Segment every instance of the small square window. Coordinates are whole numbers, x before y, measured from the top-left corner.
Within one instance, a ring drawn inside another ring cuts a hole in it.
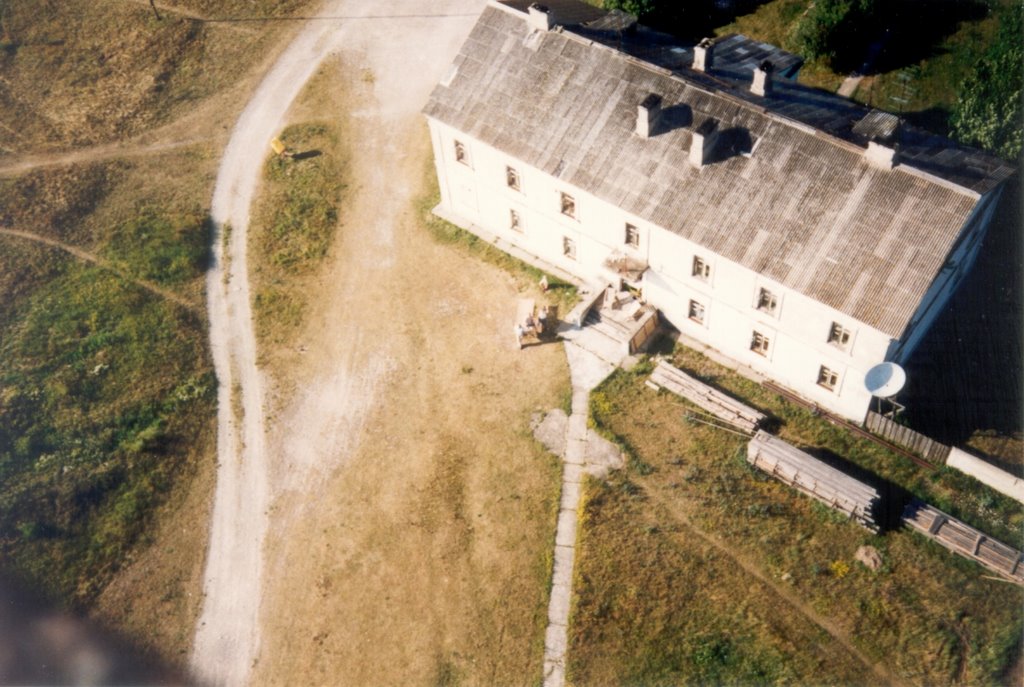
[[[506,166],[506,174],[507,186],[512,189],[517,191],[521,190],[520,179],[517,170],[509,166]]]
[[[694,321],[701,324],[704,322],[705,312],[704,306],[700,303],[694,300],[689,300],[689,318]]]
[[[634,248],[639,248],[639,241],[640,239],[638,227],[628,223],[625,226],[625,244]]]
[[[762,288],[759,291],[756,309],[769,313],[775,313],[777,306],[777,297],[769,290]]]
[[[750,346],[750,350],[762,356],[767,356],[770,345],[770,339],[759,332],[754,331],[752,335]]]
[[[710,273],[710,265],[702,258],[694,255],[692,269],[692,276],[696,277],[705,281],[709,279]]]
[[[563,237],[563,253],[565,257],[575,260],[576,258],[576,249],[575,242],[571,238],[567,237]]]
[[[523,231],[521,220],[519,213],[515,209],[510,209],[510,228],[512,231],[521,232]]]
[[[576,204],[574,198],[566,193],[560,193],[561,203],[561,213],[571,218],[576,218]]]
[[[459,141],[454,142],[455,157],[456,161],[468,165],[469,163],[467,151],[465,145]]]
[[[817,384],[830,391],[834,391],[837,385],[839,377],[838,373],[824,366],[820,366],[817,382]]]
[[[827,342],[845,350],[848,346],[852,336],[850,331],[839,324],[840,323],[833,322],[831,326]]]

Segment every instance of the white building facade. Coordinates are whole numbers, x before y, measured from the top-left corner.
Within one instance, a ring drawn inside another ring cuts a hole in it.
[[[654,65],[648,67],[591,40],[557,28],[557,16],[541,23],[514,3],[491,3],[474,33],[464,51],[426,109],[441,196],[439,213],[487,239],[496,237],[586,282],[609,282],[608,260],[623,255],[647,268],[631,283],[674,327],[826,409],[857,422],[862,421],[872,399],[863,382],[866,371],[882,361],[905,361],[973,261],[1000,190],[997,183],[983,194],[894,161],[883,146],[880,163],[846,141],[833,142],[850,181],[835,184],[849,197],[835,199],[830,188],[812,189],[823,168],[793,182],[805,190],[790,197],[771,180],[786,170],[776,162],[819,149],[821,134],[790,118],[766,116],[759,101],[751,114],[742,99],[725,93],[723,103],[709,101],[708,90]],[[547,46],[553,67],[540,77],[538,100],[573,92],[566,83],[544,86],[544,79],[576,66],[559,58],[571,51],[578,63],[603,62],[591,77],[582,78],[576,103],[584,103],[580,117],[605,117],[609,123],[599,136],[556,115],[544,125],[568,129],[533,147],[516,142],[517,121],[510,119],[499,132],[486,121],[468,125],[462,111],[479,96],[483,77],[500,103],[503,68],[488,63],[519,49],[525,54],[503,72],[517,75],[539,63]],[[901,241],[898,222],[936,201],[923,196],[937,188],[945,231],[923,258],[910,246],[895,250],[883,244]],[[869,217],[880,224],[875,245],[858,249],[847,285],[819,277],[843,261],[843,252],[826,244],[849,240],[842,226],[870,236]],[[615,65],[614,60],[629,61],[623,83],[639,82],[633,97],[621,85],[608,87],[623,100],[613,106],[585,100]],[[872,303],[887,296],[872,291],[879,278],[870,271],[875,263],[885,266],[884,281],[894,289],[900,310],[873,317]],[[711,154],[710,134],[725,142],[734,131],[743,131],[744,143]],[[690,189],[712,200],[662,211]],[[789,221],[782,229],[761,228],[774,203]],[[886,264],[890,253],[911,262],[909,286],[904,287],[899,266]],[[674,121],[648,105],[664,95],[676,105]],[[912,193],[913,203],[885,191],[889,175],[899,174],[896,184]],[[815,203],[836,206],[820,219],[805,220],[803,210]],[[473,58],[479,58],[481,76],[470,75],[460,91],[459,79]],[[636,179],[635,185],[607,183],[601,173]],[[595,140],[604,136],[622,148],[618,156]],[[650,189],[650,179],[664,179],[665,192]],[[782,153],[763,162],[758,153],[777,149]],[[891,208],[876,212],[877,193]],[[662,131],[653,137],[647,126],[661,121]],[[502,42],[491,55],[478,46]],[[773,242],[794,247],[766,252]],[[638,96],[659,91],[657,99],[644,101]],[[707,210],[713,202],[721,202],[721,213]],[[606,157],[591,169],[586,162]]]

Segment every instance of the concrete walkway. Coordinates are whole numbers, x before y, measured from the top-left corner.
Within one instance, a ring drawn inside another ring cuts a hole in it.
[[[565,682],[565,663],[567,643],[567,627],[570,610],[578,511],[583,473],[607,469],[605,465],[588,463],[588,447],[603,441],[587,428],[587,422],[590,391],[614,370],[614,366],[571,342],[566,342],[565,347],[570,369],[572,392],[571,414],[567,424],[561,497],[556,533],[551,594],[549,604],[544,656],[544,687],[562,687]],[[595,446],[596,452],[603,452],[604,448]]]

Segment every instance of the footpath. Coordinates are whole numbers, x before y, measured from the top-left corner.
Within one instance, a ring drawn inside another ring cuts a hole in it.
[[[588,351],[570,342],[565,342],[565,348],[569,364],[572,388],[571,413],[564,424],[564,443],[558,446],[557,438],[549,448],[562,455],[564,463],[559,511],[556,532],[552,580],[544,654],[544,687],[562,687],[565,682],[565,663],[567,644],[567,628],[570,609],[578,516],[582,480],[585,473],[602,474],[612,467],[619,467],[622,463],[621,456],[617,448],[588,428],[587,423],[590,391],[614,370],[614,366]],[[558,413],[564,419],[564,412],[548,414],[558,426]]]

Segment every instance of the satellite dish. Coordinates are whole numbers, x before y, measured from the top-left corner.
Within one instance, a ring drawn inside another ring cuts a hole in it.
[[[865,375],[865,386],[872,395],[882,398],[888,398],[896,395],[904,386],[906,382],[906,372],[898,364],[890,362],[884,362],[872,367]]]

